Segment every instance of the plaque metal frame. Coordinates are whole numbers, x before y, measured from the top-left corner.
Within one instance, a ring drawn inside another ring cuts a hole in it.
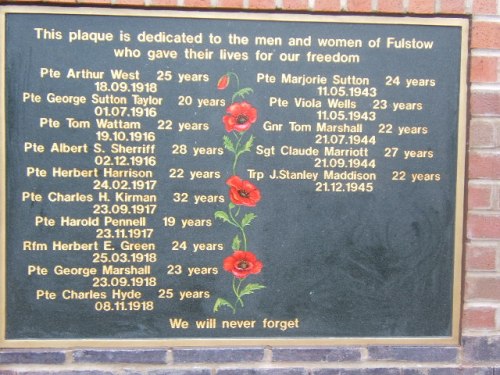
[[[306,338],[302,337],[272,338],[182,338],[148,339],[32,339],[14,340],[6,339],[6,283],[7,279],[6,258],[7,251],[6,240],[7,229],[6,204],[6,181],[8,172],[6,168],[6,111],[5,94],[0,101],[0,144],[2,148],[0,155],[0,342],[0,348],[110,348],[134,348],[178,346],[192,347],[197,346],[305,346],[309,345],[320,346],[367,345],[459,345],[462,301],[462,282],[464,231],[464,204],[466,176],[466,149],[468,102],[467,98],[469,46],[468,41],[470,21],[467,17],[431,17],[359,15],[307,14],[250,12],[159,10],[75,7],[31,6],[4,5],[0,7],[0,29],[4,31],[0,39],[0,92],[5,93],[5,85],[7,70],[5,59],[6,51],[6,14],[52,14],[174,18],[208,19],[261,20],[278,22],[282,21],[311,22],[389,24],[444,26],[461,27],[461,51],[458,114],[456,175],[453,278],[451,335],[444,337],[332,337]]]

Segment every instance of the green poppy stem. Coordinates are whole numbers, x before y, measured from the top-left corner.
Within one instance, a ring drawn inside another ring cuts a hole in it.
[[[235,313],[237,304],[239,302],[242,308],[243,306],[244,308],[244,304],[239,293],[240,293],[240,290],[243,279],[239,279],[238,285],[236,287],[236,277],[233,277],[233,281],[232,285],[233,287],[233,291],[236,297],[236,300],[234,304],[234,309],[233,313]]]
[[[241,141],[245,132],[241,132],[239,136],[237,133],[234,133],[237,139],[237,142],[235,146],[234,153],[235,155],[233,163],[232,168],[233,175],[236,175],[236,170],[238,159],[241,153],[239,149],[240,147]]]
[[[235,78],[236,79],[236,83],[237,89],[236,91],[238,91],[240,86],[239,78],[237,74],[233,72],[227,72],[226,74],[229,76],[231,76]]]
[[[242,235],[243,241],[243,250],[246,251],[247,251],[247,241],[246,234],[244,228],[236,219],[233,214],[231,204],[228,208],[228,213],[233,225],[239,228]],[[238,207],[238,211],[239,213],[239,209]]]

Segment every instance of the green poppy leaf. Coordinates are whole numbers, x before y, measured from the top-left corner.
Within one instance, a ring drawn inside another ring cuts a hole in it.
[[[235,250],[239,250],[241,246],[241,242],[239,237],[240,236],[236,235],[233,240],[232,243],[232,249]]]
[[[226,222],[230,222],[230,221],[229,217],[227,213],[223,211],[216,211],[214,215],[215,217],[216,218],[222,220]]]
[[[266,288],[265,286],[257,283],[249,283],[240,291],[239,296],[247,295],[252,294],[256,291],[261,289]]]
[[[240,153],[244,152],[248,152],[251,151],[252,146],[255,139],[256,138],[252,135],[245,144]]]
[[[234,313],[235,309],[231,303],[226,300],[222,298],[218,298],[215,303],[213,308],[213,312],[218,312],[218,311],[220,308],[225,306],[231,308],[233,311]]]
[[[257,217],[254,213],[247,213],[243,218],[241,224],[243,227],[246,226],[250,225],[253,220]]]
[[[224,147],[229,151],[234,153],[235,151],[234,145],[230,138],[226,135],[223,136]]]
[[[237,97],[239,97],[244,98],[245,96],[250,94],[253,93],[253,89],[249,87],[244,87],[246,88],[243,88],[234,93],[234,94],[232,98],[233,103]]]

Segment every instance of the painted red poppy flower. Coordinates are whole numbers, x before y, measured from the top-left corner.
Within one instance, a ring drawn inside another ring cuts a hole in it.
[[[238,176],[231,176],[225,183],[230,187],[229,192],[229,196],[232,202],[237,205],[243,205],[251,207],[255,206],[259,202],[261,198],[261,194],[259,189],[254,185],[248,181],[242,179]]]
[[[217,85],[217,89],[222,90],[226,89],[228,87],[230,80],[230,76],[227,74],[225,74],[219,78]]]
[[[251,126],[257,119],[257,109],[253,107],[250,103],[245,101],[241,102],[236,102],[232,104],[226,109],[227,113],[223,118],[223,122],[225,126],[226,131],[230,132],[234,130],[240,132],[248,130]]]
[[[240,278],[244,278],[251,274],[256,274],[260,272],[263,266],[262,262],[251,252],[238,250],[236,251],[230,256],[224,259],[223,267],[227,272],[231,272],[235,277]]]

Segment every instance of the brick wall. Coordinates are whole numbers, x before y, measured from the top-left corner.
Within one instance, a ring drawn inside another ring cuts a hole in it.
[[[500,375],[500,0],[75,0],[29,0],[29,3],[121,5],[125,6],[224,9],[224,8],[345,13],[350,12],[437,15],[451,14],[472,15],[470,74],[470,125],[468,151],[468,196],[466,230],[464,303],[462,325],[462,345],[455,347],[397,347],[393,346],[297,348],[264,347],[242,348],[214,348],[206,347],[190,348],[87,350],[0,350],[0,374],[30,374],[98,375],[102,374],[201,375],[258,375],[411,374],[444,375],[448,374],[481,375]],[[19,0],[12,3],[28,3],[23,0]]]

